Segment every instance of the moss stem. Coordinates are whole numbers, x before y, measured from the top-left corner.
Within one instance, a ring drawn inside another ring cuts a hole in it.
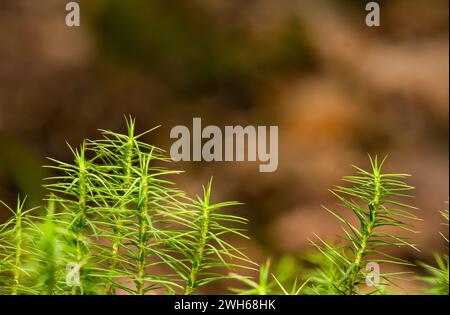
[[[361,243],[360,247],[355,256],[354,262],[352,264],[350,268],[350,276],[349,276],[345,292],[346,295],[351,295],[356,294],[357,279],[360,271],[362,268],[362,262],[366,254],[368,242],[372,236],[373,228],[375,223],[377,212],[380,204],[381,188],[381,176],[377,170],[374,175],[374,192],[373,197],[371,201],[368,205],[369,211],[369,216],[368,221],[366,226],[363,230],[363,234],[361,239]]]
[[[80,267],[79,271],[81,274],[81,264],[83,257],[85,253],[84,244],[84,230],[86,223],[86,201],[87,193],[86,172],[85,149],[85,144],[84,144],[80,151],[80,154],[78,158],[78,178],[79,182],[78,209],[78,218],[74,226],[74,230],[76,237],[76,264]],[[72,286],[71,293],[73,295],[77,295],[79,290],[77,286]],[[81,287],[82,289],[81,279],[80,281],[80,293],[82,292]]]
[[[128,142],[126,151],[125,156],[125,160],[124,171],[125,177],[122,184],[123,194],[120,204],[121,211],[124,212],[127,210],[127,203],[124,197],[129,186],[132,169],[132,163],[134,143],[134,132],[131,128],[128,137]],[[114,236],[114,240],[112,245],[110,265],[109,268],[112,273],[115,271],[117,263],[123,232],[123,219],[121,214],[117,215],[114,215],[114,221],[115,223],[113,228]],[[115,283],[113,279],[105,286],[104,293],[110,295],[115,293]]]
[[[22,207],[19,199],[16,214],[16,218],[15,227],[16,231],[15,236],[15,245],[16,249],[15,253],[14,270],[13,268],[14,277],[11,295],[18,295],[18,290],[20,283],[21,266],[22,248],[23,239],[22,218]]]
[[[200,270],[204,257],[204,253],[207,242],[209,230],[210,222],[210,214],[209,201],[207,198],[204,202],[202,209],[202,223],[200,231],[200,237],[198,241],[198,245],[195,256],[193,260],[187,283],[184,292],[185,295],[191,295],[196,287],[198,274]]]

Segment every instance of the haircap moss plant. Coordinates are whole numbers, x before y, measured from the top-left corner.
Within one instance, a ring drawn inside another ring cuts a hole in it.
[[[337,186],[330,191],[339,200],[342,207],[352,212],[359,225],[355,225],[352,218],[344,216],[336,211],[323,207],[342,223],[343,236],[338,236],[338,241],[328,242],[317,236],[318,241],[311,241],[317,251],[309,253],[303,260],[315,268],[306,267],[302,269],[300,274],[292,272],[290,276],[282,278],[276,274],[271,274],[270,267],[270,260],[261,266],[258,280],[238,275],[233,276],[248,288],[230,289],[234,292],[242,294],[274,294],[351,295],[367,293],[387,294],[387,285],[405,272],[390,273],[382,272],[381,267],[387,264],[414,266],[412,263],[391,254],[386,250],[390,247],[398,248],[404,246],[419,250],[407,238],[400,236],[399,229],[414,233],[413,226],[405,221],[421,220],[410,212],[416,208],[403,202],[401,199],[412,197],[406,193],[414,188],[403,181],[409,174],[399,174],[383,173],[382,169],[386,158],[379,162],[377,157],[373,158],[369,156],[371,167],[370,171],[354,166],[358,174],[351,176],[347,176],[343,179],[351,187]],[[445,279],[448,284],[448,271],[442,262],[447,258],[439,259],[442,270],[434,271],[434,277],[428,278],[429,282],[438,283],[438,287],[445,287]],[[380,270],[367,270],[369,266],[377,266]],[[286,280],[290,281],[290,286],[286,286]],[[384,227],[391,227],[386,231]]]
[[[48,204],[39,211],[35,209],[24,210],[24,202],[19,199],[15,210],[8,208],[14,214],[7,222],[0,225],[0,294],[116,294],[122,292],[139,295],[151,292],[193,294],[196,289],[217,280],[228,278],[228,272],[223,273],[223,269],[234,270],[241,268],[251,268],[252,263],[242,252],[226,240],[229,234],[245,238],[243,226],[247,221],[239,216],[228,214],[224,208],[238,204],[234,202],[213,203],[211,199],[212,191],[212,181],[205,187],[203,198],[191,199],[177,187],[171,177],[181,172],[165,167],[170,160],[161,149],[143,142],[142,137],[152,130],[139,134],[135,134],[135,120],[126,118],[127,134],[122,134],[102,129],[103,138],[98,140],[85,140],[79,149],[69,147],[74,157],[73,164],[50,158],[52,164],[46,167],[56,171],[57,175],[47,179]]]
[[[229,278],[231,276],[218,271],[220,268],[227,267],[227,269],[246,268],[253,269],[251,260],[239,249],[230,244],[224,236],[228,234],[244,238],[248,238],[243,234],[244,230],[241,227],[246,223],[246,219],[220,211],[224,208],[237,205],[237,202],[211,203],[212,181],[210,181],[207,186],[203,188],[203,196],[191,202],[190,212],[185,215],[186,222],[188,225],[188,232],[184,234],[176,241],[171,243],[172,247],[177,251],[181,253],[182,258],[176,269],[178,274],[184,281],[184,294],[191,294],[198,288],[204,286],[213,281]],[[230,227],[230,223],[236,227]]]
[[[336,211],[323,207],[342,223],[343,243],[334,246],[318,237],[319,242],[311,241],[315,246],[331,264],[327,270],[322,270],[314,275],[311,290],[316,293],[354,295],[364,293],[361,289],[367,282],[372,290],[368,293],[383,293],[384,287],[402,273],[380,273],[376,275],[380,279],[379,283],[375,282],[368,282],[368,275],[365,271],[366,267],[372,265],[380,266],[387,263],[392,264],[414,266],[411,263],[387,253],[385,248],[406,246],[418,251],[418,248],[406,238],[397,234],[400,229],[415,233],[411,224],[405,220],[420,220],[410,211],[416,208],[398,199],[412,197],[406,193],[414,188],[403,181],[409,174],[397,174],[383,173],[382,168],[386,158],[379,162],[377,157],[373,158],[369,156],[371,167],[370,171],[354,166],[358,174],[342,178],[352,187],[336,186],[331,192],[340,202],[343,207],[349,210],[356,216],[359,226],[352,224],[350,219],[343,216]],[[389,232],[382,229],[386,227],[392,227]]]

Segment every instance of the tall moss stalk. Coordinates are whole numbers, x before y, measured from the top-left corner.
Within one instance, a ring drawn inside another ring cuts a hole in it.
[[[197,246],[194,257],[193,257],[191,269],[189,273],[188,280],[185,287],[184,294],[188,295],[192,294],[197,286],[197,280],[198,274],[203,262],[205,253],[205,247],[207,246],[208,236],[210,225],[210,210],[209,205],[210,199],[210,186],[208,186],[208,191],[205,195],[205,197],[201,204],[200,229],[199,233],[199,237],[197,241]]]
[[[17,295],[18,293],[20,282],[22,261],[23,249],[23,240],[24,236],[23,229],[23,211],[22,213],[23,204],[18,199],[15,215],[15,228],[14,226],[15,233],[14,242],[15,248],[15,252],[13,274],[13,284],[11,290],[11,295]]]
[[[381,280],[376,283],[367,282],[367,276],[364,270],[370,263],[374,263],[381,267],[385,264],[407,265],[412,266],[413,264],[403,259],[393,256],[382,250],[386,247],[406,246],[418,251],[416,246],[407,238],[397,235],[394,230],[404,230],[415,233],[410,222],[420,219],[410,212],[416,208],[401,201],[401,199],[412,197],[405,192],[415,189],[403,181],[409,174],[386,174],[381,172],[386,158],[379,162],[377,157],[373,158],[369,157],[371,169],[367,171],[355,166],[358,175],[344,177],[344,181],[348,183],[351,187],[337,186],[330,192],[340,201],[342,206],[352,212],[359,222],[359,226],[353,225],[350,220],[337,212],[324,207],[342,223],[343,238],[346,242],[342,244],[334,245],[329,244],[318,237],[320,243],[312,242],[325,258],[331,263],[331,267],[325,264],[323,269],[310,275],[312,279],[310,292],[321,294],[341,294],[348,295],[361,294],[365,283],[371,283],[367,290],[372,293],[382,293],[386,284],[402,274],[382,273],[376,276]],[[381,227],[389,227],[394,228],[392,233],[380,231]]]

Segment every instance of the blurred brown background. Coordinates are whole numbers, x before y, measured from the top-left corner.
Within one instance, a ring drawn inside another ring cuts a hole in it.
[[[339,223],[321,208],[321,203],[331,207],[337,203],[326,190],[352,171],[350,163],[367,167],[367,154],[390,155],[386,170],[414,174],[409,183],[417,187],[415,203],[420,209],[419,216],[425,219],[417,227],[422,233],[414,237],[423,253],[419,254],[405,249],[400,254],[406,259],[432,261],[432,252],[446,250],[437,232],[443,229],[438,211],[447,208],[449,185],[448,126],[449,77],[448,60],[448,0],[404,0],[378,1],[381,7],[381,27],[371,29],[364,24],[366,1],[336,0],[273,1],[267,0],[195,0],[189,1],[81,0],[81,27],[71,29],[65,25],[65,1],[0,0],[0,199],[13,204],[17,194],[29,195],[29,204],[39,204],[42,197],[41,179],[47,175],[40,167],[48,156],[70,160],[65,141],[77,146],[84,137],[98,137],[97,128],[124,130],[123,114],[135,115],[140,130],[162,125],[148,140],[168,150],[171,143],[169,129],[178,124],[191,125],[193,117],[202,117],[202,125],[279,125],[279,167],[276,173],[258,173],[258,163],[213,163],[191,162],[174,164],[175,168],[187,170],[179,179],[181,187],[192,193],[198,193],[202,184],[211,176],[215,178],[216,198],[238,200],[244,203],[238,213],[251,219],[249,253],[261,262],[265,257],[300,253],[311,248],[307,240],[315,233],[332,238],[339,230]],[[4,209],[0,213],[1,221],[6,217]]]

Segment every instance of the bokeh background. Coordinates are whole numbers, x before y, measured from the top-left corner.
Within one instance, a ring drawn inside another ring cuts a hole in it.
[[[187,170],[178,180],[181,187],[194,195],[211,175],[215,180],[215,198],[238,200],[245,203],[237,212],[250,219],[249,229],[252,240],[246,244],[248,254],[261,263],[267,256],[298,255],[311,250],[308,240],[315,233],[331,239],[339,232],[339,223],[321,208],[321,204],[332,207],[337,203],[327,190],[343,176],[352,172],[350,163],[368,167],[367,154],[390,155],[386,170],[413,174],[409,182],[417,188],[414,204],[420,208],[418,215],[425,220],[416,226],[421,233],[413,236],[422,253],[404,249],[395,253],[411,261],[420,260],[432,262],[432,252],[448,251],[437,232],[445,230],[438,210],[448,209],[449,181],[448,131],[449,83],[448,0],[401,0],[381,1],[381,27],[371,29],[364,24],[366,1],[346,0],[245,0],[140,1],[136,0],[81,0],[81,27],[71,29],[65,25],[65,1],[0,0],[0,199],[14,204],[17,194],[28,195],[30,205],[39,204],[43,197],[42,178],[50,174],[40,167],[48,156],[71,161],[65,141],[77,146],[85,137],[98,137],[97,128],[124,130],[124,113],[137,117],[138,129],[145,130],[157,125],[163,125],[147,139],[169,150],[172,141],[169,137],[170,128],[179,124],[190,126],[194,117],[201,117],[204,125],[279,125],[279,167],[276,173],[258,173],[258,163],[188,162],[174,164],[175,168]],[[403,285],[406,292],[417,292],[416,284],[412,281]],[[6,218],[6,210],[1,208],[0,221]]]

